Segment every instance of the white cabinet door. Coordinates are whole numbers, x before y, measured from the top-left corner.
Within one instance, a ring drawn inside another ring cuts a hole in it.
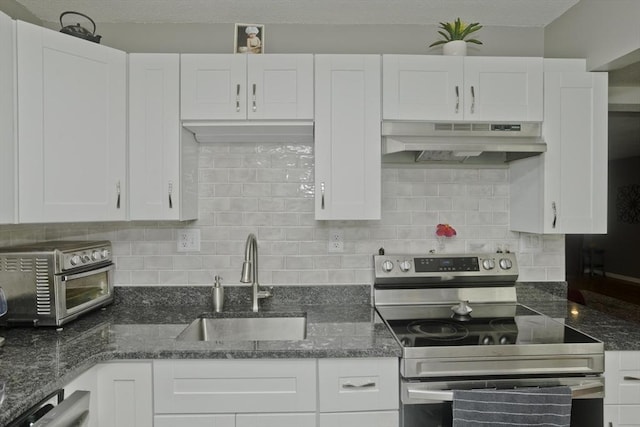
[[[236,427],[316,427],[316,412],[312,413],[299,413],[277,414],[236,414]]]
[[[13,223],[17,221],[17,150],[16,125],[16,62],[15,41],[16,23],[8,16],[0,11],[0,151],[3,155],[0,155],[0,224]]]
[[[493,121],[497,120],[514,121],[528,121],[539,122],[543,120],[543,58],[496,57],[464,57],[464,116],[467,121]]]
[[[19,153],[19,222],[57,222],[122,220],[126,218],[126,74],[126,53],[38,26],[18,21],[17,26],[18,54],[18,127]]]
[[[380,55],[316,55],[315,104],[315,219],[320,220],[372,220],[381,218],[381,193],[380,76]]]
[[[399,409],[399,392],[398,361],[394,358],[349,358],[347,359],[320,359],[318,363],[319,380],[319,408],[321,412],[361,411],[375,411],[393,409]]]
[[[100,427],[153,427],[152,371],[151,362],[112,362],[98,365],[97,376],[99,405],[98,414]]]
[[[182,54],[181,59],[181,119],[186,120],[238,120],[295,119],[313,119],[313,55],[303,54],[249,55],[227,54]]]
[[[179,54],[129,54],[129,168],[130,220],[188,220],[197,218],[197,147],[192,135],[188,133],[181,141],[181,130],[179,114]]]
[[[511,162],[510,177],[511,181],[510,228],[515,231],[552,234],[591,233],[606,233],[607,219],[607,73],[565,72],[545,72],[545,114],[543,126],[543,136],[547,144],[547,152],[540,156]]]
[[[155,414],[198,413],[240,413],[253,412],[257,413],[300,412],[316,411],[316,363],[314,359],[288,359],[284,360],[208,360],[204,361],[164,360],[153,361]]]
[[[185,120],[238,119],[246,119],[246,55],[230,54],[181,54],[181,81],[180,85],[181,95],[181,118]]]
[[[389,120],[462,121],[543,121],[543,58],[491,57],[463,57],[400,55],[383,55],[383,119]]]
[[[397,410],[395,411],[365,412],[324,413],[320,413],[320,427],[349,427],[356,426],[379,427],[399,427],[399,414]]]
[[[156,415],[154,418],[154,427],[235,427],[235,415],[231,414],[173,414],[171,415]]]
[[[313,119],[313,55],[307,54],[274,54],[272,55],[248,55],[247,74],[247,91],[248,95],[247,104],[247,119]]]
[[[383,55],[383,118],[387,120],[445,120],[449,121],[463,118],[463,57],[448,56],[400,55]]]

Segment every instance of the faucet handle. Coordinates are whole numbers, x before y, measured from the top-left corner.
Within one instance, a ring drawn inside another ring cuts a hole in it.
[[[223,284],[221,283],[223,279],[221,276],[217,275],[215,275],[214,278],[214,285],[215,287],[219,287]]]

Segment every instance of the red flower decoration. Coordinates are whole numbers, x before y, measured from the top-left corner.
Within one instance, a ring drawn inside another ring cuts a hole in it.
[[[453,227],[448,224],[438,224],[436,230],[436,236],[452,237],[458,234],[456,231]]]

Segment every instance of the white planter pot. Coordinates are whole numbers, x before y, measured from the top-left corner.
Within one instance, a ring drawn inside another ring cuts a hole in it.
[[[462,40],[453,40],[443,45],[443,55],[462,56],[466,56],[467,50],[467,43]]]

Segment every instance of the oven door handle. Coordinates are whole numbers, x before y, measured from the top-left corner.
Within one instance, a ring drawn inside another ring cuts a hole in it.
[[[101,268],[89,270],[77,273],[73,273],[66,275],[61,276],[62,281],[67,282],[67,281],[93,275],[114,269],[114,264],[110,262],[110,263]]]
[[[453,390],[428,390],[416,388],[409,386],[407,388],[408,397],[412,399],[430,400],[437,401],[453,401]],[[598,381],[599,382],[591,382],[583,384],[569,386],[572,392],[572,398],[579,398],[604,393],[604,387],[603,383]]]

